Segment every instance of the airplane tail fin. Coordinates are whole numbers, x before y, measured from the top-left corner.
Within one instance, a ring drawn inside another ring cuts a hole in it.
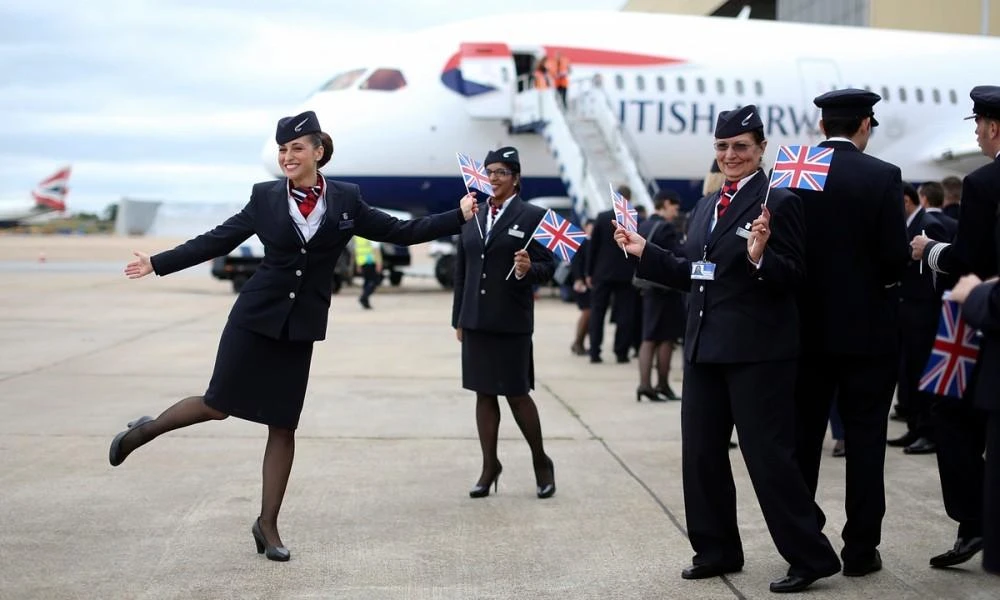
[[[65,199],[69,190],[67,186],[71,171],[71,167],[67,166],[39,182],[32,194],[36,207],[42,209],[49,211],[57,211],[62,212],[66,210],[66,204]]]

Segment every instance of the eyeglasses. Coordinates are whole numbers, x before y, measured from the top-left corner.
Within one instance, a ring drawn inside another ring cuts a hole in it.
[[[757,145],[755,144],[743,142],[738,142],[731,144],[727,142],[714,142],[714,148],[716,152],[723,153],[727,152],[731,148],[736,154],[744,154],[750,151],[750,149]]]
[[[510,170],[506,169],[485,169],[487,176],[491,177],[496,174],[498,177],[505,178],[510,176],[514,173]]]

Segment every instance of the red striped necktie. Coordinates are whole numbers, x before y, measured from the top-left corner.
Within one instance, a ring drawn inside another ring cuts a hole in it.
[[[737,191],[738,186],[737,182],[729,182],[727,181],[722,188],[719,201],[717,207],[717,218],[721,218],[728,208],[734,195]]]
[[[316,185],[304,187],[291,187],[290,193],[296,202],[302,215],[307,218],[315,207],[322,191],[321,178],[317,175]]]

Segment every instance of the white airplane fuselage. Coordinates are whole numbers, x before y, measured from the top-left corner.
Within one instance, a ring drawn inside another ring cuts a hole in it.
[[[884,97],[874,108],[880,124],[866,151],[901,167],[905,180],[922,181],[967,173],[987,160],[978,154],[973,123],[962,119],[971,113],[970,88],[988,83],[1000,42],[996,38],[716,18],[621,12],[564,12],[501,16],[446,25],[398,37],[380,52],[358,53],[361,74],[343,89],[319,91],[287,114],[313,109],[336,143],[333,161],[324,171],[328,176],[359,183],[369,204],[419,213],[450,209],[465,191],[454,153],[468,153],[480,160],[489,149],[512,144],[521,151],[524,197],[566,195],[555,161],[540,134],[511,134],[504,118],[474,118],[471,104],[512,102],[518,75],[524,76],[524,60],[515,65],[514,57],[562,52],[571,58],[570,100],[575,86],[592,82],[595,74],[640,155],[647,174],[691,200],[700,195],[700,183],[714,158],[712,134],[718,112],[749,104],[757,104],[769,145],[764,161],[771,163],[779,145],[821,142],[815,96],[838,87],[868,88]],[[511,55],[507,80],[477,81],[475,72],[464,73],[460,44],[477,42],[507,45]],[[399,70],[406,84],[390,91],[367,89],[369,76],[379,70]],[[265,143],[264,160],[270,172],[279,177],[274,140]]]

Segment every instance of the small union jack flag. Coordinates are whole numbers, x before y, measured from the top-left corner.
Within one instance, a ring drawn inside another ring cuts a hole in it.
[[[920,390],[943,396],[961,398],[965,391],[979,352],[979,342],[976,330],[968,325],[961,317],[961,306],[951,299],[944,299],[942,305],[942,313],[935,342],[925,369],[918,386]]]
[[[531,237],[539,242],[561,259],[565,261],[570,261],[586,237],[586,233],[551,210],[547,210]]]
[[[770,181],[770,188],[795,188],[819,191],[823,190],[835,150],[831,148],[804,146],[780,146]]]
[[[612,184],[609,184],[614,214],[617,222],[629,232],[637,232],[637,213],[623,196],[615,190]]]
[[[474,189],[487,195],[488,197],[493,195],[493,188],[489,178],[482,165],[470,157],[461,153],[456,153],[461,171],[466,187],[470,189]]]

